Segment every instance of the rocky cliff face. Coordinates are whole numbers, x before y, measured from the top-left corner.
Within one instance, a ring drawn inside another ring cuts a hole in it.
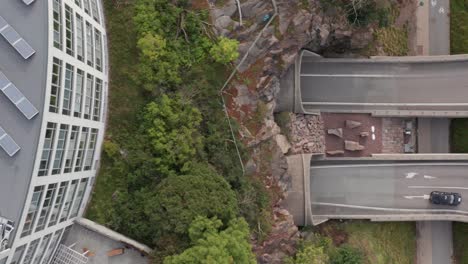
[[[240,43],[241,59],[248,51],[248,57],[240,67],[239,72],[230,85],[225,94],[229,114],[238,121],[241,127],[239,136],[250,149],[251,157],[246,166],[250,173],[260,173],[260,163],[269,163],[268,172],[261,171],[266,188],[277,193],[273,206],[273,228],[266,240],[254,243],[254,247],[259,263],[281,263],[283,258],[294,253],[299,234],[290,214],[278,205],[290,185],[285,156],[288,152],[302,152],[304,147],[300,142],[292,142],[293,149],[274,120],[275,100],[280,88],[279,81],[286,71],[294,62],[300,50],[304,48],[320,53],[331,50],[336,51],[364,48],[373,38],[371,27],[357,28],[350,26],[344,15],[334,11],[325,14],[318,0],[276,0],[277,14],[274,18],[275,6],[271,0],[240,0],[241,8],[239,12],[236,0],[207,0],[210,5],[211,18],[217,34],[237,39]],[[312,120],[310,125],[304,132],[313,139],[313,145],[307,145],[305,151],[312,152],[322,149],[321,143],[320,127],[315,127],[319,120]],[[291,125],[295,129],[304,129],[300,120]],[[274,19],[266,29],[259,35],[262,29],[270,19]],[[261,147],[267,142],[268,148]],[[308,117],[299,117],[305,120],[308,121]],[[268,161],[264,161],[266,156],[270,157]],[[252,46],[258,35],[258,41]],[[241,23],[240,12],[243,18]]]

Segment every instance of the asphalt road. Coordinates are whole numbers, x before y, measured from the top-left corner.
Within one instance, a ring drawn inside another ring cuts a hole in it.
[[[434,214],[453,213],[468,215],[468,202],[463,202],[458,207],[434,205],[428,201],[430,191],[437,190],[461,193],[462,197],[468,197],[468,162],[446,162],[442,163],[434,162],[428,163],[414,162],[368,163],[341,164],[324,161],[315,161],[310,170],[311,202],[313,216],[367,215],[406,214],[425,214],[430,213]]]
[[[300,85],[302,101],[305,109],[314,109],[322,111],[371,110],[414,110],[429,111],[433,110],[446,111],[452,110],[457,111],[468,111],[468,104],[466,100],[468,96],[468,61],[457,61],[453,60],[445,61],[418,62],[414,61],[401,62],[395,61],[343,59],[308,58],[303,60],[300,75]]]
[[[446,55],[450,54],[450,18],[449,14],[450,10],[450,4],[449,0],[429,0],[429,53],[431,55]]]

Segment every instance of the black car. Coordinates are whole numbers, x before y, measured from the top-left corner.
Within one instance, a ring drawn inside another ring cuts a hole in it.
[[[457,206],[458,205],[462,202],[462,198],[460,194],[458,193],[444,192],[436,191],[432,191],[430,195],[430,199],[429,199],[432,204],[443,205]]]

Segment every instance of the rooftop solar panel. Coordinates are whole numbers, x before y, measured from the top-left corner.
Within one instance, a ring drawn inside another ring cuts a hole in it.
[[[27,5],[29,5],[35,1],[36,0],[23,0],[23,2]]]
[[[4,18],[0,16],[0,30],[4,28],[6,26],[8,26],[8,22],[7,24],[6,20],[2,19]]]
[[[24,59],[27,59],[32,56],[35,52],[35,50],[11,27],[0,15],[0,33],[18,52]]]
[[[0,71],[0,90],[2,90],[8,85],[11,83],[5,75]]]
[[[20,35],[10,26],[8,25],[5,29],[1,31],[1,33],[6,40],[12,45],[17,41],[21,39]]]
[[[20,39],[17,43],[13,45],[15,48],[21,55],[24,59],[27,59],[32,56],[35,52],[35,51],[24,39]]]
[[[14,84],[10,82],[6,76],[0,71],[0,89],[4,94],[22,113],[27,119],[31,119],[38,114],[38,111],[32,104],[21,92]]]
[[[23,99],[19,101],[17,105],[16,105],[26,118],[30,120],[31,119],[36,115],[38,114],[38,111],[26,97],[23,97]]]
[[[9,136],[1,126],[0,129],[0,147],[11,157],[15,155],[20,149],[20,148],[10,135]]]

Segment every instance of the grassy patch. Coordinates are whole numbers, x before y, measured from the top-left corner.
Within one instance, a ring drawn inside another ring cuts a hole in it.
[[[366,221],[348,221],[344,223],[331,222],[320,228],[325,235],[330,236],[335,245],[345,244],[358,249],[364,253],[364,263],[369,264],[391,264],[395,263],[402,264],[410,264],[415,262],[416,243],[415,239],[416,235],[415,227],[414,223],[408,222],[399,222],[377,223]]]
[[[453,119],[451,122],[451,130],[450,128],[451,137],[450,142],[451,140],[451,152],[454,153],[468,153],[468,119]]]
[[[344,229],[348,234],[348,243],[352,246],[360,249],[365,253],[367,260],[366,262],[370,264],[385,264],[390,263],[409,264],[414,263],[415,257],[416,244],[415,239],[416,235],[414,223],[406,222],[377,223],[362,221],[353,221],[344,225]]]
[[[456,153],[468,153],[468,119],[453,119],[451,123],[451,152]],[[468,246],[468,224],[464,223],[458,223],[454,222],[453,226],[454,248],[454,253],[456,260],[458,264],[468,264],[468,252],[466,249]]]
[[[451,54],[457,54],[468,53],[468,1],[462,0],[451,0],[450,3],[451,7],[450,14],[451,46]]]
[[[134,14],[133,0],[126,1],[128,4],[117,6],[114,1],[106,0],[104,3],[109,43],[109,52],[111,69],[110,73],[108,113],[109,113],[107,128],[107,138],[119,143],[124,142],[132,132],[138,126],[136,118],[139,111],[146,102],[142,89],[134,83],[132,78],[135,74],[135,66],[138,62],[138,51],[136,48],[136,34],[132,23]],[[89,218],[104,224],[107,218],[106,214],[112,206],[112,195],[125,180],[114,176],[113,170],[119,169],[112,166],[110,159],[103,157],[100,171],[93,194],[92,199],[87,211],[86,216]]]
[[[406,28],[399,28],[391,26],[391,27],[380,28],[376,30],[375,34],[375,38],[378,43],[382,46],[384,51],[387,55],[394,56],[403,56],[407,55],[408,51],[408,36]]]
[[[468,243],[468,224],[464,223],[453,222],[453,226],[454,248],[454,254],[456,258],[456,263],[461,264],[468,264],[468,251],[466,250]]]

